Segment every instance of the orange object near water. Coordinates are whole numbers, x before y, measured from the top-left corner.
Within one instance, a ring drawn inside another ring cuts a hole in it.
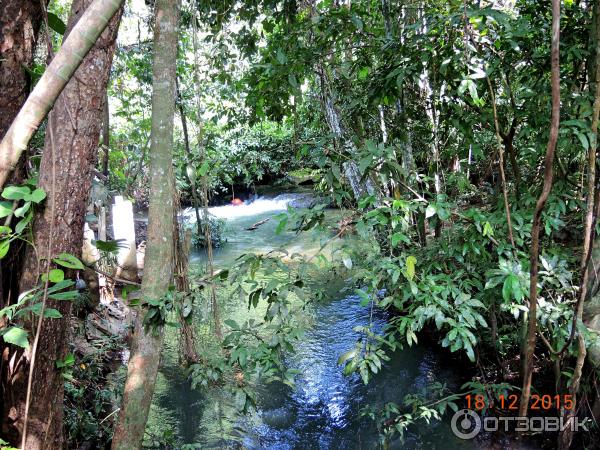
[[[238,198],[233,198],[235,199],[232,199],[231,204],[234,205],[241,205],[245,203],[240,199]]]

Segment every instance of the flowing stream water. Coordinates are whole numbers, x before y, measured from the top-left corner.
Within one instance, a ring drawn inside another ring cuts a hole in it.
[[[435,349],[421,345],[396,352],[380,373],[365,386],[357,375],[345,376],[337,362],[338,357],[353,346],[359,336],[354,327],[368,324],[371,319],[380,330],[386,321],[385,314],[376,311],[372,317],[368,308],[361,307],[358,298],[342,294],[339,298],[312,305],[306,313],[311,316],[310,324],[295,353],[287,357],[286,364],[299,370],[295,388],[276,383],[258,386],[257,393],[258,410],[241,416],[217,388],[204,393],[193,390],[176,360],[177,342],[174,330],[167,336],[164,363],[159,375],[149,423],[149,432],[158,434],[171,429],[177,441],[184,443],[197,443],[203,448],[294,449],[380,449],[377,429],[373,421],[359,413],[367,405],[381,406],[389,401],[401,404],[405,395],[424,391],[433,382],[445,382],[452,390],[460,388],[455,365]],[[277,220],[271,219],[254,231],[245,231],[252,224],[285,210],[294,195],[286,195],[269,199],[261,197],[248,205],[211,207],[211,213],[227,221],[227,243],[215,252],[215,267],[225,267],[241,254],[251,252],[265,252],[283,246],[292,251],[320,248],[320,240],[312,234],[275,233]],[[456,449],[491,448],[486,445],[456,438],[450,430],[449,419],[423,423],[410,427],[403,442],[398,439],[391,442],[387,448],[428,449]],[[243,317],[247,312],[247,304],[236,297],[224,305],[223,316],[231,318]],[[194,252],[191,258],[192,264],[202,264],[206,261],[202,252]]]

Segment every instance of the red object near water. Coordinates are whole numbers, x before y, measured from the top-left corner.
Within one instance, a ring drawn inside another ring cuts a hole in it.
[[[238,198],[234,198],[231,202],[232,205],[241,205],[245,203],[240,199]]]

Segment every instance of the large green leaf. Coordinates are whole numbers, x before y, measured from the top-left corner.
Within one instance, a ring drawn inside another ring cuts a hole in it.
[[[13,344],[23,348],[28,348],[29,344],[27,336],[28,334],[25,330],[17,326],[13,326],[8,329],[2,336],[6,343]]]
[[[53,258],[53,262],[61,266],[73,269],[83,270],[84,268],[83,263],[75,256],[68,253],[61,253],[55,258]]]
[[[2,193],[2,197],[9,200],[22,200],[26,198],[30,193],[29,187],[23,186],[9,186],[4,189]]]
[[[63,36],[66,31],[66,26],[64,22],[55,14],[50,12],[47,13],[48,21],[48,26],[53,30],[59,34]]]

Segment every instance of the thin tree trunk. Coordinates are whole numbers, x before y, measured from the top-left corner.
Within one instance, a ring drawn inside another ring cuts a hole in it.
[[[103,113],[102,145],[103,149],[102,171],[103,175],[108,176],[109,172],[109,163],[110,141],[110,113],[109,106],[108,93],[106,92],[104,100]]]
[[[203,215],[205,220],[204,227],[204,231],[207,254],[207,267],[208,273],[211,278],[210,283],[210,296],[213,318],[215,334],[218,340],[222,341],[222,330],[220,313],[220,309],[216,293],[216,286],[212,279],[214,275],[213,254],[212,240],[210,227],[208,207],[208,176],[205,172],[201,179]],[[203,132],[204,128],[201,120],[200,113],[202,106],[200,95],[200,78],[199,74],[200,66],[198,55],[198,46],[197,37],[198,33],[195,15],[192,24],[192,38],[194,57],[194,77],[196,106],[199,117],[197,143],[199,148],[201,165],[206,162],[206,154],[203,142]],[[232,183],[232,196],[235,200],[234,188]]]
[[[22,153],[26,149],[31,138],[85,57],[106,27],[111,19],[120,8],[125,0],[96,0],[84,11],[77,11],[80,18],[76,26],[65,38],[61,48],[45,71],[0,143],[0,189],[4,186],[10,173],[16,166]]]
[[[530,399],[536,341],[537,323],[537,290],[539,250],[539,236],[542,212],[552,187],[553,172],[552,168],[559,129],[560,113],[560,77],[559,54],[560,32],[560,0],[552,0],[552,25],[551,48],[551,84],[552,102],[550,135],[547,146],[544,164],[544,180],[542,192],[538,199],[534,213],[531,233],[532,239],[530,254],[530,288],[527,339],[527,343],[524,354],[523,377],[523,384],[519,410],[519,416],[526,416]]]
[[[499,166],[501,185],[503,195],[505,211],[507,222],[509,240],[514,250],[515,248],[515,243],[513,235],[511,216],[504,166],[504,142],[501,136],[501,132],[499,122],[496,103],[496,99],[490,78],[486,75],[486,80],[491,98],[493,114],[495,133],[497,142],[497,146],[499,158]]]
[[[91,182],[91,172],[96,162],[104,96],[113,56],[120,17],[119,12],[111,20],[107,29],[98,39],[79,67],[74,78],[67,84],[50,116],[44,151],[40,168],[39,186],[48,193],[47,205],[56,204],[55,208],[47,207],[34,216],[33,235],[37,252],[31,247],[27,247],[20,285],[21,293],[37,285],[40,267],[44,270],[43,263],[58,254],[64,252],[79,256],[82,246],[84,219]],[[44,319],[33,375],[26,449],[61,449],[63,442],[62,427],[63,379],[54,362],[64,359],[67,349],[67,339],[72,302],[48,300],[47,306],[57,309],[63,315],[62,319]],[[21,436],[24,426],[26,383],[30,355],[19,351],[14,356],[19,363],[10,373],[6,374],[3,419],[12,440]],[[90,1],[74,0],[66,33],[75,33],[83,12]],[[49,229],[54,222],[52,246],[49,250]]]
[[[172,165],[173,125],[175,110],[175,94],[179,9],[179,0],[156,0],[155,13],[152,112],[150,175],[150,200],[148,218],[148,239],[142,287],[142,297],[145,301],[160,300],[167,292],[173,276],[173,169]],[[112,450],[128,450],[141,448],[158,371],[163,341],[162,327],[159,323],[153,327],[144,326],[144,317],[149,308],[143,306],[137,314],[121,410],[112,443]]]
[[[576,331],[578,323],[583,319],[583,308],[587,298],[590,272],[589,264],[592,253],[595,219],[594,215],[596,202],[595,196],[596,176],[596,153],[598,146],[597,132],[600,112],[600,2],[594,2],[592,26],[590,37],[590,46],[593,64],[589,64],[594,71],[589,74],[590,78],[589,87],[590,91],[594,97],[591,131],[593,137],[588,152],[587,201],[587,208],[584,223],[584,238],[580,265],[581,281],[578,299],[574,313],[574,320],[571,335]],[[587,352],[585,340],[581,333],[577,333],[578,353],[569,389],[569,393],[573,400],[573,409],[563,411],[565,423],[576,415],[577,397]],[[559,448],[565,450],[570,448],[573,434],[568,426],[559,435]]]
[[[200,204],[196,187],[195,169],[191,164],[192,157],[189,138],[186,116],[180,92],[178,83],[176,83],[177,94],[178,102],[177,102],[183,131],[185,151],[186,149],[188,167],[186,167],[186,174],[190,183],[197,225],[197,233],[200,237],[202,233],[201,227],[202,223],[199,210]],[[194,176],[190,176],[187,170],[193,170]]]

